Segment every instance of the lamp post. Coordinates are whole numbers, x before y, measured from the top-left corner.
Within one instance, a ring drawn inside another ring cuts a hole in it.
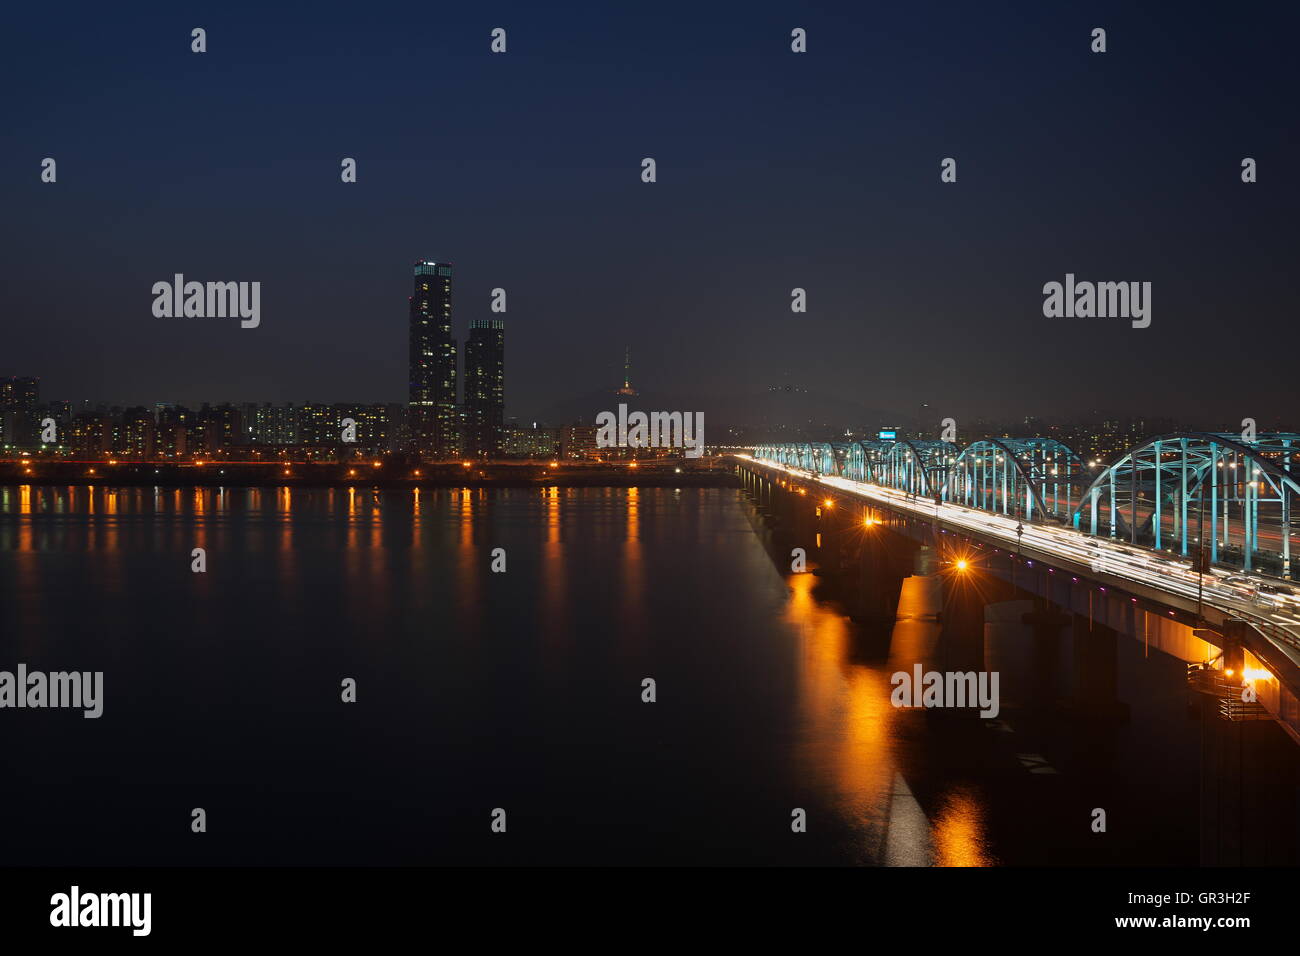
[[[1013,562],[1012,577],[1012,586],[1015,587],[1015,583],[1016,569],[1020,562],[1022,546],[1022,539],[1024,531],[1024,526],[1022,520],[1022,505],[1017,497],[1016,508],[1016,512],[1017,524],[1015,530],[1017,537],[1017,548],[1015,561]]]
[[[1203,612],[1203,586],[1205,569],[1204,524],[1204,498],[1205,482],[1203,478],[1199,490],[1198,517],[1198,558],[1197,562],[1198,572],[1198,609],[1197,614],[1198,622],[1204,623]]]

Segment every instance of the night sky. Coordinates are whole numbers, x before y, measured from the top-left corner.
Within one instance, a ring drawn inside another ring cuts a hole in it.
[[[39,375],[43,397],[118,401],[405,401],[411,263],[424,257],[455,264],[455,334],[463,344],[470,319],[489,317],[490,289],[507,289],[507,414],[527,417],[570,397],[618,382],[624,344],[632,345],[636,385],[685,402],[793,383],[874,408],[1004,416],[1083,414],[1097,408],[1207,420],[1279,417],[1300,429],[1295,386],[1300,340],[1295,304],[1300,189],[1294,45],[1300,29],[1296,5],[972,4],[627,3],[311,4],[276,13],[252,4],[11,4],[0,39],[5,104],[0,153],[3,258],[1,375]],[[179,272],[191,279],[261,281],[262,326],[244,331],[234,319],[155,319],[150,286]],[[1070,272],[1082,279],[1153,282],[1153,325],[1138,331],[1121,319],[1044,318],[1042,286]],[[491,28],[507,29],[508,53],[489,53]],[[341,158],[358,159],[358,183],[340,183]],[[790,312],[792,287],[808,289],[808,314]],[[1107,28],[1108,53],[1090,53],[1090,30]],[[942,158],[957,158],[958,183],[939,182]],[[792,28],[808,30],[808,54],[790,52]],[[57,159],[58,183],[40,183],[41,159]],[[1242,184],[1240,161],[1255,157],[1260,181]],[[209,52],[192,54],[190,30],[205,27]],[[641,183],[640,161],[657,159],[658,183]]]

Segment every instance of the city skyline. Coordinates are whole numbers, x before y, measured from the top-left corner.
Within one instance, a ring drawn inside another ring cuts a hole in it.
[[[765,0],[618,5],[142,4],[14,7],[0,36],[0,78],[13,91],[0,153],[0,257],[0,715],[6,734],[6,928],[110,938],[396,940],[428,927],[428,868],[854,868],[848,891],[929,903],[938,920],[885,920],[909,941],[952,930],[969,941],[1167,928],[1202,933],[1286,925],[1277,875],[1300,864],[1300,420],[1295,400],[1294,225],[1300,213],[1292,98],[1300,6],[863,4]]]
[[[504,323],[499,320],[472,320],[470,333],[477,333],[477,346],[466,349],[465,394],[449,407],[455,418],[450,447],[434,447],[419,437],[420,408],[406,403],[305,402],[299,403],[204,402],[190,406],[168,401],[132,406],[41,400],[38,378],[0,377],[0,458],[66,452],[165,459],[226,454],[237,447],[278,448],[282,454],[297,448],[310,459],[324,454],[364,456],[413,451],[427,460],[506,459],[525,457],[608,458],[595,443],[596,426],[586,416],[544,421],[501,417],[500,395],[504,390]],[[973,418],[951,423],[950,442],[963,443],[991,438],[1033,436],[1061,441],[1098,466],[1145,438],[1178,432],[1234,434],[1235,422],[1189,424],[1176,419],[1112,414],[1067,419],[1024,416],[1015,421]],[[715,423],[713,446],[730,449],[774,441],[833,442],[934,439],[934,430],[902,416],[872,420],[852,419],[845,414],[838,423],[810,421],[774,424]],[[630,384],[630,359],[625,356],[623,386],[601,391],[603,403],[624,406],[639,393]],[[1245,420],[1241,424],[1261,433],[1286,432],[1274,422]],[[57,425],[55,442],[43,442],[40,427],[47,415]],[[412,330],[423,322],[420,311],[412,309]],[[351,436],[343,439],[343,425],[353,421]]]
[[[204,398],[282,402],[316,395],[402,402],[407,342],[396,291],[415,250],[457,262],[459,329],[475,318],[508,320],[514,353],[536,359],[513,373],[507,414],[529,418],[568,398],[572,382],[617,383],[624,346],[637,353],[639,387],[697,406],[786,382],[884,410],[929,402],[970,416],[1077,415],[1096,407],[1232,421],[1286,404],[1300,328],[1285,319],[1293,299],[1285,238],[1300,209],[1300,188],[1285,173],[1296,139],[1284,123],[1288,29],[1277,22],[1120,8],[1105,12],[1112,43],[1104,57],[1088,51],[1088,23],[1061,9],[984,20],[959,6],[824,13],[762,4],[737,17],[690,7],[586,13],[509,8],[511,53],[491,55],[486,26],[472,11],[448,10],[418,47],[381,11],[317,12],[306,38],[300,19],[278,11],[211,11],[209,52],[197,57],[180,41],[193,25],[179,13],[66,34],[36,10],[15,10],[13,32],[25,39],[0,66],[13,86],[55,63],[57,82],[37,84],[14,112],[26,148],[3,151],[10,281],[0,291],[0,310],[15,323],[0,374],[40,374],[47,394],[137,403]],[[151,285],[173,276],[262,282],[261,324],[153,316]],[[1043,316],[1043,285],[1066,276],[1152,283],[1153,323]],[[182,114],[201,103],[205,124],[146,158],[138,145],[156,140],[156,117]],[[1212,356],[1250,351],[1251,389],[1233,390]],[[69,88],[84,102],[74,139],[62,131]],[[433,123],[415,123],[430,87],[447,90]],[[138,61],[116,87],[98,87],[93,77],[120,70],[122,57]],[[807,55],[789,52],[794,19],[811,38]],[[40,182],[40,160],[59,160],[58,182]],[[1269,348],[1252,349],[1251,328],[1271,326]],[[490,312],[494,288],[508,290],[509,313]],[[1259,162],[1257,182],[1241,182],[1243,156]],[[791,313],[791,289],[807,291],[807,313]],[[355,158],[357,182],[340,182],[340,161]],[[657,159],[657,182],[640,181],[644,157]],[[940,180],[944,158],[957,160],[957,182]]]

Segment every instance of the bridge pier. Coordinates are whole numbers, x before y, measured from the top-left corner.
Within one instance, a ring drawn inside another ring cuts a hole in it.
[[[1071,625],[1073,617],[1047,597],[1035,594],[1031,596],[1032,609],[1022,616],[1022,622],[1031,627],[1036,638],[1057,638],[1065,628]]]
[[[863,528],[862,541],[857,560],[856,599],[853,617],[860,620],[891,623],[896,619],[903,578],[910,574],[911,552],[892,539],[897,537],[879,524]]]
[[[1293,866],[1300,858],[1300,787],[1292,742],[1274,722],[1267,720],[1225,720],[1220,717],[1216,698],[1199,694],[1201,711],[1200,861],[1203,866]]]
[[[971,560],[963,567],[952,553],[939,558],[939,572],[943,596],[939,647],[942,669],[952,671],[982,671],[985,663],[984,629],[987,605],[1014,599],[1015,589],[988,566]]]
[[[1114,723],[1126,722],[1129,716],[1129,706],[1118,699],[1118,682],[1117,631],[1076,613],[1072,618],[1071,644],[1073,663],[1073,688],[1069,703],[1072,708],[1091,719]]]
[[[768,484],[766,478],[756,472],[742,467],[741,470],[742,485],[760,510],[764,510],[767,505],[767,493],[766,488]]]
[[[1245,632],[1248,626],[1244,620],[1229,620],[1224,622],[1223,633],[1223,665],[1225,676],[1230,671],[1234,675],[1230,682],[1239,688],[1242,684],[1242,675],[1245,665]]]
[[[835,503],[827,505],[822,501],[814,503],[819,539],[818,563],[823,574],[838,578],[846,572],[851,572],[854,568],[857,545],[856,539],[861,529],[851,526],[852,511]]]
[[[791,548],[802,548],[810,563],[818,560],[818,550],[816,544],[816,527],[812,509],[808,504],[807,497],[795,491],[788,491],[782,495],[781,526],[785,539],[784,543],[787,556]]]

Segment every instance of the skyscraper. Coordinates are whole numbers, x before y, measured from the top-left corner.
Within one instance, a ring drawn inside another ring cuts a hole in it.
[[[464,400],[466,418],[465,453],[475,458],[494,458],[502,456],[504,440],[504,322],[500,319],[477,319],[471,321],[469,338],[466,346]]]
[[[31,449],[37,446],[40,432],[38,411],[39,401],[39,380],[32,377],[0,377],[0,444],[7,448]]]
[[[457,371],[456,344],[451,333],[451,301],[452,269],[451,264],[420,260],[414,266],[414,293],[410,300],[409,327],[409,388],[408,399],[411,439],[415,450],[422,456],[435,459],[453,457],[457,451],[456,381]]]

